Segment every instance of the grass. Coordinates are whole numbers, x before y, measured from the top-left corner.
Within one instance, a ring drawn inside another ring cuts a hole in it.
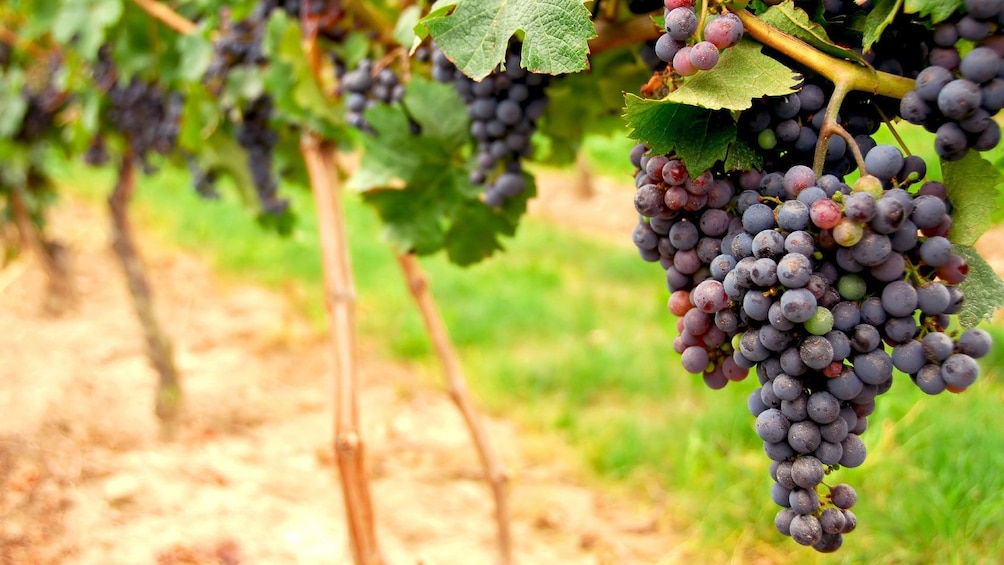
[[[820,556],[775,533],[767,463],[745,407],[755,379],[714,392],[683,371],[672,347],[675,321],[666,311],[661,269],[638,259],[629,242],[616,244],[574,235],[530,217],[504,255],[469,269],[454,268],[439,256],[422,260],[479,399],[492,411],[564,436],[601,478],[625,489],[657,484],[669,494],[666,521],[684,532],[688,551],[701,563],[768,561],[778,563],[993,563],[1004,561],[1004,390],[1000,380],[1004,353],[998,350],[986,364],[990,372],[968,393],[927,398],[903,377],[884,398],[864,437],[871,453],[863,468],[843,471],[833,480],[854,484],[859,490],[859,528],[836,556]],[[309,196],[293,186],[288,190],[301,217],[291,238],[277,238],[260,230],[236,201],[205,202],[193,195],[186,174],[167,170],[142,180],[134,212],[140,223],[163,239],[206,256],[223,273],[282,289],[294,296],[319,329],[324,328],[316,227]],[[359,300],[359,329],[363,340],[376,345],[380,355],[413,363],[435,374],[435,360],[390,250],[378,239],[379,224],[373,213],[352,196],[346,205]],[[98,198],[112,185],[111,173],[70,166],[60,177],[72,192]],[[612,138],[589,141],[589,153],[601,156],[600,172],[616,168],[609,162],[631,144]],[[632,213],[626,187],[624,213]]]

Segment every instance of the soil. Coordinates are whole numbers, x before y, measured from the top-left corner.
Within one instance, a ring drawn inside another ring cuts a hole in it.
[[[46,280],[36,261],[24,256],[0,271],[0,554],[2,564],[351,564],[337,472],[330,455],[333,416],[330,355],[323,335],[318,335],[279,293],[220,278],[199,258],[167,247],[140,233],[140,242],[162,324],[174,341],[176,361],[184,377],[186,408],[177,439],[161,442],[153,409],[155,374],[146,360],[141,335],[119,267],[108,245],[107,214],[92,206],[68,200],[54,210],[52,235],[68,246],[76,305],[55,315],[45,314]],[[442,390],[422,381],[414,369],[377,358],[364,342],[361,346],[360,404],[380,543],[389,563],[488,564],[497,562],[492,500],[462,420]],[[674,563],[678,538],[661,517],[659,500],[611,491],[590,481],[566,444],[493,417],[488,428],[510,471],[513,533],[518,564]]]

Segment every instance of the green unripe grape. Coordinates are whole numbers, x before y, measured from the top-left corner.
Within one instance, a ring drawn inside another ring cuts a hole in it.
[[[853,192],[865,192],[870,194],[877,200],[882,196],[884,189],[881,180],[871,175],[866,175],[861,177],[854,183]]]
[[[844,216],[840,221],[832,230],[832,237],[837,244],[844,247],[850,247],[856,244],[862,239],[864,231],[863,225]]]
[[[867,290],[867,286],[865,280],[860,276],[856,274],[845,274],[838,280],[837,287],[840,296],[846,300],[855,301],[863,298]]]
[[[817,306],[816,310],[812,317],[804,323],[805,330],[814,335],[820,336],[824,335],[833,329],[833,325],[834,321],[832,313],[830,310],[821,306]]]
[[[765,150],[773,150],[777,145],[777,139],[773,130],[768,128],[761,131],[758,137],[758,145]]]

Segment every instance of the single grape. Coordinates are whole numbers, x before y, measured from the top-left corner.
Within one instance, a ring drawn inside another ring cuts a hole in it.
[[[813,224],[820,229],[830,229],[836,226],[842,217],[841,210],[839,204],[828,198],[824,198],[813,202],[810,208],[810,216]]]
[[[679,41],[684,41],[691,37],[697,29],[698,21],[697,16],[693,8],[687,7],[680,7],[670,10],[665,19],[665,23],[667,34],[673,39]]]
[[[734,46],[738,44],[742,37],[744,32],[744,27],[739,17],[730,12],[726,12],[721,16],[713,19],[705,26],[704,35],[706,40],[711,42],[719,49],[726,49]]]
[[[904,158],[901,152],[897,147],[890,145],[878,145],[865,155],[865,163],[868,173],[882,180],[890,180],[899,172],[903,165]]]
[[[695,44],[692,48],[689,54],[690,61],[693,67],[699,70],[710,70],[718,63],[719,57],[719,48],[709,41],[702,41]]]

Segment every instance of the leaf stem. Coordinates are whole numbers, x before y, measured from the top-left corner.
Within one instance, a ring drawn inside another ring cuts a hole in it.
[[[849,90],[868,92],[878,95],[900,99],[908,92],[914,88],[914,80],[858,65],[846,60],[833,57],[820,51],[803,41],[780,30],[763,21],[744,9],[728,8],[742,20],[746,33],[764,45],[772,48],[802,65],[816,72],[835,84],[845,84]]]

